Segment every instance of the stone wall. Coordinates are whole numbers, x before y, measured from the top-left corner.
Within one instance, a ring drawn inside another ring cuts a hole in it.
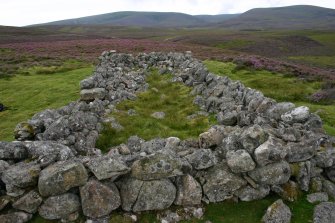
[[[218,202],[230,199],[249,201],[264,198],[272,191],[289,200],[295,200],[294,191],[319,192],[324,191],[335,199],[335,150],[329,136],[324,133],[320,117],[310,112],[307,107],[297,107],[290,102],[280,103],[266,97],[261,92],[246,87],[237,81],[210,73],[200,61],[192,57],[191,53],[154,53],[134,55],[106,51],[100,57],[100,62],[92,76],[81,82],[80,100],[58,109],[41,111],[26,122],[18,124],[15,130],[16,142],[0,142],[0,154],[1,194],[0,209],[7,207],[0,217],[0,222],[26,222],[36,213],[46,219],[69,221],[76,219],[81,211],[87,219],[100,219],[110,215],[115,209],[121,209],[126,212],[138,212],[150,210],[162,210],[168,208],[173,204],[183,206],[195,206],[203,203]],[[198,139],[181,140],[175,137],[146,141],[136,136],[130,137],[126,143],[112,148],[105,156],[94,146],[103,124],[113,122],[107,115],[112,112],[116,104],[124,100],[136,100],[136,93],[144,91],[149,87],[145,80],[152,67],[159,69],[160,74],[173,73],[172,81],[193,87],[192,93],[195,97],[194,101],[202,110],[216,115],[218,124],[199,135]]]

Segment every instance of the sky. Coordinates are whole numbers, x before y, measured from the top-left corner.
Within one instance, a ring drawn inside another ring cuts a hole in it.
[[[17,26],[22,26],[66,19],[75,18],[119,11],[148,11],[171,12],[180,12],[194,15],[201,14],[208,14],[212,15],[217,14],[241,13],[253,8],[266,7],[276,7],[294,5],[315,5],[335,9],[335,0],[0,0],[1,11],[0,16],[0,25]]]

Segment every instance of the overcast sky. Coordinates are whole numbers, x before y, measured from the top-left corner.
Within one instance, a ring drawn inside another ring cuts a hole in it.
[[[119,11],[149,11],[172,12],[181,12],[191,14],[211,14],[236,13],[244,12],[252,8],[263,7],[273,7],[304,4],[305,5],[316,5],[335,9],[335,0],[0,0],[0,5],[1,9],[0,16],[0,25],[21,26],[59,20],[100,14]]]

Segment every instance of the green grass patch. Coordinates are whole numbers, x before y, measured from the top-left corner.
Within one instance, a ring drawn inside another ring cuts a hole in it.
[[[0,113],[0,141],[6,140],[8,141],[13,140],[13,130],[17,124],[30,118],[36,113],[48,108],[58,108],[65,105],[70,102],[79,99],[79,81],[92,74],[93,67],[89,65],[85,65],[89,67],[68,71],[66,72],[54,73],[50,75],[45,74],[19,75],[9,78],[0,80],[0,102],[4,104],[8,109]]]
[[[156,70],[145,79],[149,85],[149,89],[145,92],[138,94],[138,98],[133,101],[127,100],[117,105],[117,111],[112,114],[125,129],[118,132],[105,125],[105,128],[97,142],[97,147],[105,151],[111,146],[118,145],[125,142],[130,136],[135,135],[147,140],[157,137],[167,137],[174,136],[183,139],[196,137],[202,132],[208,129],[214,122],[214,117],[199,116],[193,119],[187,119],[187,116],[191,115],[200,110],[199,107],[193,104],[194,97],[190,95],[192,89],[180,83],[171,83],[172,75],[161,75]],[[155,112],[165,112],[165,118],[159,120],[150,116]],[[127,112],[130,109],[134,109],[138,115],[129,116]]]
[[[236,69],[236,65],[232,63],[226,63],[214,61],[204,61],[209,71],[219,75],[226,76],[234,80],[239,80],[247,86],[261,91],[266,96],[274,99],[280,102],[289,101],[294,103],[298,106],[304,105],[310,107],[312,111],[318,113],[324,122],[324,128],[328,134],[335,135],[335,104],[323,105],[312,103],[308,100],[309,96],[319,90],[321,86],[321,82],[310,82],[281,74],[268,72],[270,71],[260,70]]]

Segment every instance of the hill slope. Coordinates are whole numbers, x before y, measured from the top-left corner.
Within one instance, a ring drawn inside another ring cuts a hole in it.
[[[103,25],[126,26],[154,27],[179,27],[202,26],[206,24],[205,21],[196,17],[187,14],[170,12],[136,12],[126,11],[124,12],[118,12],[98,15],[79,18],[66,20],[57,21],[38,25]]]
[[[298,6],[293,6],[273,8],[260,8],[252,9],[244,13],[237,17],[228,20],[221,23],[221,27],[231,28],[238,29],[335,29],[335,10],[331,9],[313,6],[303,5],[296,5]]]
[[[239,16],[241,14],[219,14],[217,15],[195,15],[195,17],[203,20],[209,23],[218,23],[226,21]]]

